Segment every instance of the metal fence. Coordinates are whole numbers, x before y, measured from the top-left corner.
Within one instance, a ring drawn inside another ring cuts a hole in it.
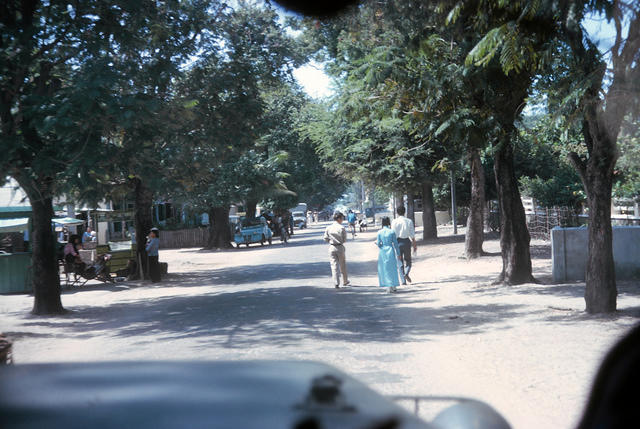
[[[194,228],[192,229],[169,231],[164,230],[160,232],[160,248],[166,249],[175,248],[204,247],[207,243],[209,235],[209,228]]]
[[[555,227],[574,227],[580,225],[580,218],[576,210],[568,207],[553,207],[551,208],[539,208],[534,212],[526,213],[527,224],[531,238],[535,239],[550,240],[551,230]]]

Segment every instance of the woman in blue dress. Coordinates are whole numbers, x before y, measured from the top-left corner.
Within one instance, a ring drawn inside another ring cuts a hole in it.
[[[379,287],[387,287],[390,293],[396,292],[396,288],[399,284],[398,264],[399,250],[396,234],[390,227],[391,222],[389,217],[382,217],[382,228],[377,234],[376,243],[379,248],[378,267]]]

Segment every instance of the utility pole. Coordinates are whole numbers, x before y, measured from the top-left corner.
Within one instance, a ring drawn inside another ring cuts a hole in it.
[[[451,200],[452,213],[453,233],[455,236],[457,233],[457,218],[456,214],[457,210],[456,201],[455,188],[454,175],[453,168],[450,173]]]

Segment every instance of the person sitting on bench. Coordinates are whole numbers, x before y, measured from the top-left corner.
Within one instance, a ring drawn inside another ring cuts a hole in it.
[[[74,234],[70,236],[68,242],[64,248],[64,260],[68,271],[72,271],[79,274],[85,271],[86,265],[82,260],[80,256],[78,251],[82,245],[80,242],[80,237]]]

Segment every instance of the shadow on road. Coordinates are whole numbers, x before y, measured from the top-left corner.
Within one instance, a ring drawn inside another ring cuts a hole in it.
[[[182,273],[173,274],[166,287],[177,286],[201,286],[205,284],[227,284],[231,285],[252,284],[273,281],[299,280],[308,279],[325,278],[329,285],[331,272],[328,261],[318,262],[297,263],[299,262],[275,264],[249,265],[220,268],[200,272]],[[355,261],[347,263],[347,268],[350,276],[367,276],[374,275],[377,271],[377,261]]]
[[[183,273],[172,273],[163,278],[162,282],[153,285],[147,281],[138,281],[108,284],[103,283],[95,284],[87,284],[83,286],[66,289],[62,293],[71,294],[87,290],[105,290],[114,292],[125,291],[135,287],[151,286],[155,288],[190,287],[199,287],[205,285],[232,285],[255,284],[274,281],[305,280],[325,278],[328,286],[331,282],[329,261],[301,263],[297,262],[274,264],[232,266],[223,268]],[[347,266],[350,277],[371,276],[377,273],[377,261],[348,261]]]
[[[108,331],[115,337],[139,336],[141,341],[169,341],[187,338],[198,338],[203,347],[224,347],[231,348],[265,345],[290,346],[305,340],[319,340],[393,343],[424,335],[445,335],[462,332],[473,334],[482,332],[495,323],[520,316],[519,305],[481,305],[469,304],[436,308],[411,306],[430,302],[429,295],[434,288],[409,287],[397,294],[389,294],[377,287],[336,289],[310,286],[295,287],[259,288],[246,291],[214,293],[196,296],[183,296],[143,299],[101,307],[97,305],[77,308],[68,315],[52,320],[30,320],[24,326],[45,326],[81,335]]]
[[[485,284],[477,287],[464,293],[471,295],[483,295],[504,296],[517,294],[528,295],[551,295],[572,298],[584,296],[584,284],[534,284],[529,283],[521,285]]]

